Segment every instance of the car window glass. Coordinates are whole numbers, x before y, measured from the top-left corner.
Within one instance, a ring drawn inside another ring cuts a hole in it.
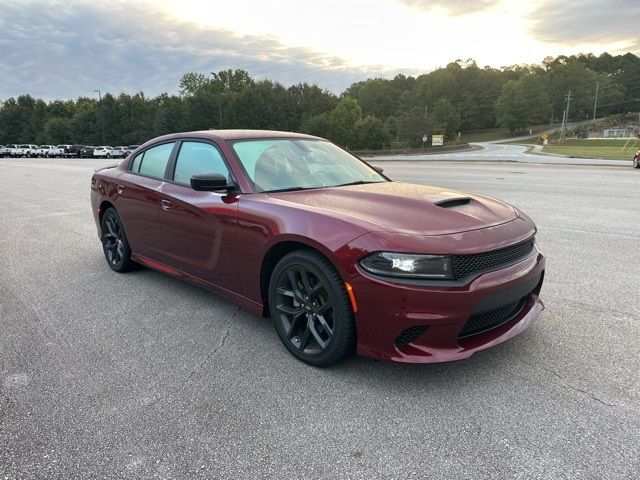
[[[229,173],[220,151],[214,146],[207,143],[190,141],[186,141],[181,144],[179,153],[176,162],[174,177],[174,181],[186,184],[190,184],[190,179],[193,175],[205,173],[217,173],[229,178]]]
[[[134,172],[138,172],[139,170],[140,163],[143,155],[143,153],[139,153],[141,154],[136,155],[133,160],[131,165],[132,165],[130,170]]]
[[[156,146],[145,150],[139,166],[139,173],[150,176],[163,178],[174,144],[173,142]]]

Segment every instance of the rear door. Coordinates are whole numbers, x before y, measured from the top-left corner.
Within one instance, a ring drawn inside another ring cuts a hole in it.
[[[161,198],[160,191],[164,183],[166,173],[176,142],[166,142],[154,145],[137,154],[130,164],[129,171],[121,174],[115,187],[117,191],[116,207],[122,219],[131,248],[133,252],[156,260],[160,260],[162,249],[162,230],[159,223],[159,214],[161,210]]]
[[[236,235],[238,195],[232,194],[194,191],[190,185],[190,177],[199,173],[219,173],[230,179],[229,169],[219,148],[212,142],[197,140],[183,140],[178,147],[171,170],[167,176],[168,180],[160,189],[161,205],[160,220],[163,230],[163,261],[174,268],[231,290],[236,290],[236,262],[237,248]]]

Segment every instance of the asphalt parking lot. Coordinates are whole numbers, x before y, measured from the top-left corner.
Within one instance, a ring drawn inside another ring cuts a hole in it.
[[[419,366],[394,364],[356,357],[337,367],[321,370],[303,365],[286,352],[269,322],[245,312],[224,299],[148,269],[120,276],[105,265],[89,206],[89,179],[94,168],[113,161],[3,158],[0,167],[0,479],[45,478],[333,478],[337,479],[480,478],[638,478],[640,457],[640,172],[627,168],[495,163],[381,163],[391,178],[467,190],[497,196],[525,210],[539,225],[538,245],[548,257],[542,297],[548,308],[530,331],[462,362]]]

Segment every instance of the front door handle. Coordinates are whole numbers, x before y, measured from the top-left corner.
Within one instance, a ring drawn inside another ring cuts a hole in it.
[[[117,192],[118,194],[122,194],[124,190],[125,187],[122,185],[117,185]]]
[[[172,202],[168,200],[164,200],[164,199],[160,201],[162,209],[167,210],[171,209],[172,205]]]

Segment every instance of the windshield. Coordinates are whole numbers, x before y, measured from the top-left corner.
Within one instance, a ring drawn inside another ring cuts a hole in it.
[[[330,187],[353,184],[386,182],[385,178],[361,161],[327,141],[306,139],[277,139],[246,140],[233,142],[233,148],[247,174],[254,185],[256,193],[265,192]]]

